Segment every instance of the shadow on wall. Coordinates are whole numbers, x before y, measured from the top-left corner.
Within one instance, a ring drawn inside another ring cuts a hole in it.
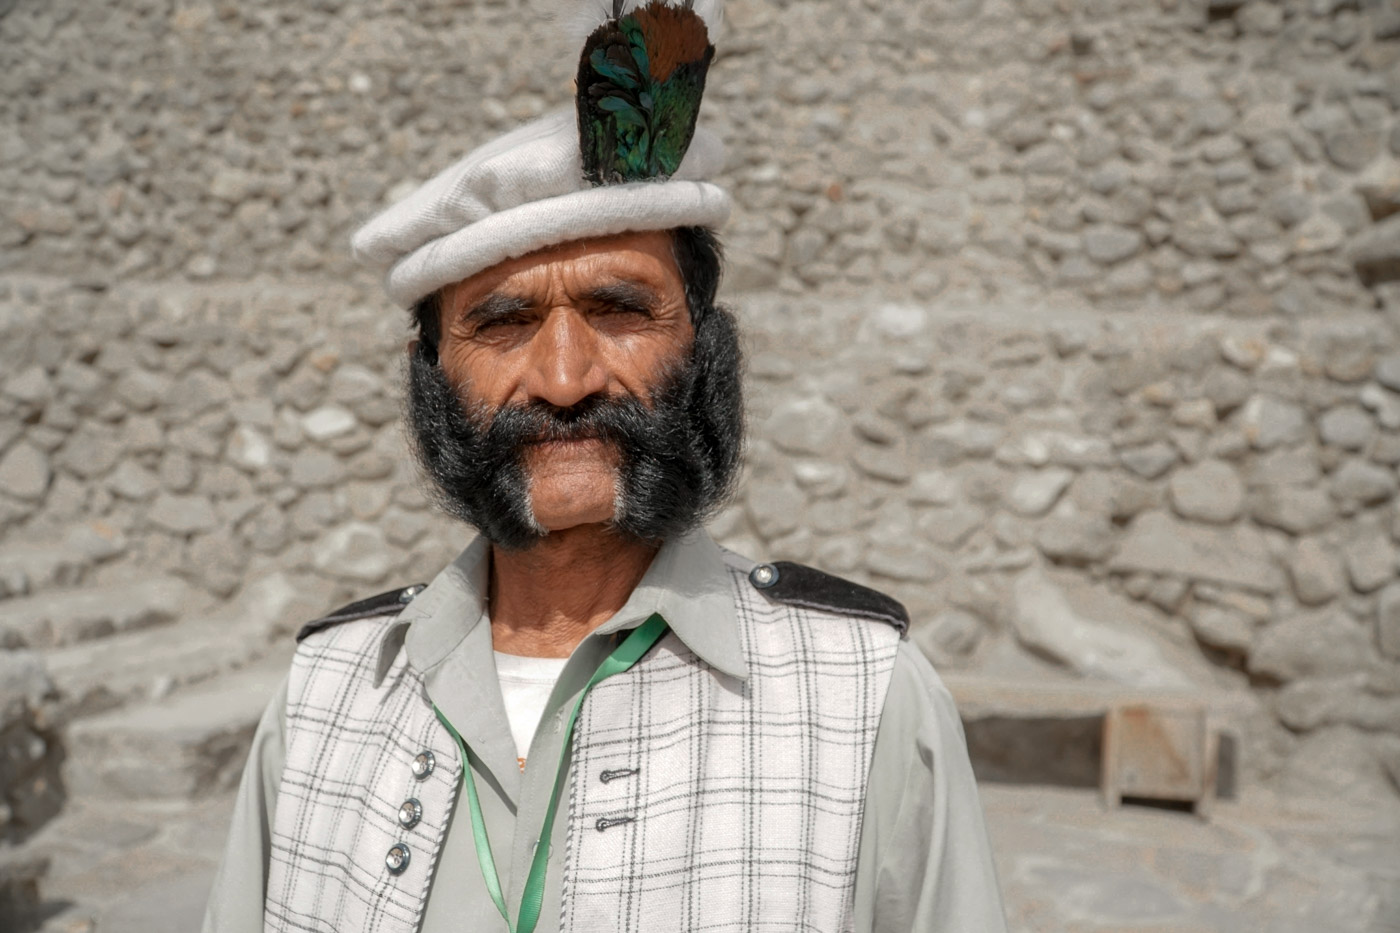
[[[974,772],[979,782],[1044,785],[1073,788],[1094,788],[1100,785],[1103,748],[1104,716],[1030,718],[995,716],[963,721]],[[1227,799],[1235,797],[1237,789],[1237,743],[1234,735],[1221,733],[1215,795]]]

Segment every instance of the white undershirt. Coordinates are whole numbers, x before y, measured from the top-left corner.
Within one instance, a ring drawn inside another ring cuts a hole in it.
[[[522,770],[532,741],[542,717],[552,690],[567,663],[567,659],[526,657],[494,652],[496,668],[506,712]]]

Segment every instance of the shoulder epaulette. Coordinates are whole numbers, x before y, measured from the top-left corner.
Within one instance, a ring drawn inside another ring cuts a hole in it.
[[[371,617],[379,617],[399,614],[420,593],[426,588],[426,584],[416,584],[411,586],[392,590],[351,603],[323,617],[308,623],[301,628],[296,637],[296,641],[300,642],[311,635],[343,623]]]
[[[779,603],[880,621],[892,625],[904,636],[910,626],[908,612],[901,603],[889,596],[870,588],[801,564],[781,561],[755,566],[749,575],[750,582],[768,598]]]

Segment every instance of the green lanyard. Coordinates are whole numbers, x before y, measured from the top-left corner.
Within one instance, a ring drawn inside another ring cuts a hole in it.
[[[439,720],[455,740],[462,754],[463,776],[471,815],[473,834],[479,862],[488,892],[505,921],[510,933],[534,933],[542,908],[553,823],[559,799],[561,782],[573,731],[584,700],[594,686],[607,678],[630,669],[664,636],[669,627],[661,616],[654,614],[616,647],[588,681],[573,707],[564,737],[554,783],[540,836],[537,842],[525,885],[517,924],[512,925],[493,856],[466,745],[459,733],[434,704],[434,710]]]

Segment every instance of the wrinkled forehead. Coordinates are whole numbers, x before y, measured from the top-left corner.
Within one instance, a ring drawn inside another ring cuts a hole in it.
[[[444,304],[449,308],[458,308],[493,294],[503,294],[521,297],[542,297],[548,292],[579,293],[604,285],[626,282],[650,288],[661,298],[683,297],[684,286],[674,254],[672,234],[668,231],[648,231],[572,241],[500,263],[469,278],[443,288]]]

